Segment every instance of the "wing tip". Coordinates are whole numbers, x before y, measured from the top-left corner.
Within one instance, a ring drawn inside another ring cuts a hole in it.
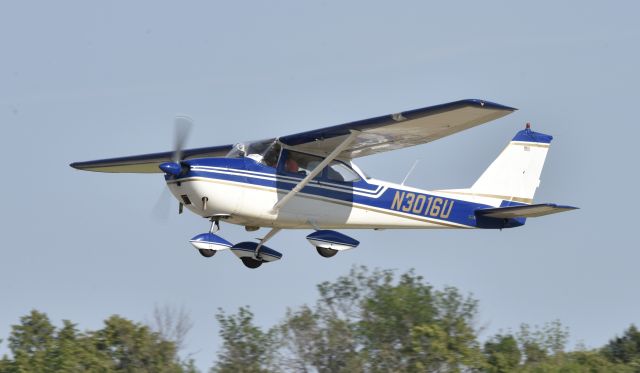
[[[82,162],[72,162],[74,163],[70,163],[69,166],[73,168],[78,170],[82,170],[81,163]]]
[[[511,112],[519,110],[516,108],[500,104],[486,100],[480,99],[466,99],[460,101],[475,106],[479,106],[485,108],[497,110],[509,111]]]

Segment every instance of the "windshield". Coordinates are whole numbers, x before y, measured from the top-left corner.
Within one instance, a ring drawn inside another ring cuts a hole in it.
[[[269,139],[260,141],[239,143],[235,144],[230,152],[225,156],[229,158],[238,158],[245,157],[250,158],[258,162],[266,165],[270,167],[276,167],[281,148],[281,144],[275,140],[277,139]]]

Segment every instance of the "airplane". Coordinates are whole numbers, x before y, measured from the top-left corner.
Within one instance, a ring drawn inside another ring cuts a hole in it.
[[[532,130],[529,124],[515,135],[499,155],[470,187],[457,189],[424,190],[369,177],[352,161],[360,157],[427,143],[505,116],[518,109],[483,100],[467,99],[269,139],[193,149],[183,149],[187,131],[177,131],[174,151],[72,163],[71,167],[80,170],[116,173],[162,173],[169,190],[178,201],[179,214],[185,208],[211,222],[209,231],[193,237],[190,241],[203,257],[211,257],[219,251],[229,249],[250,269],[283,258],[281,253],[264,245],[282,229],[313,229],[306,238],[322,257],[333,257],[339,252],[357,247],[360,242],[335,229],[501,229],[523,226],[527,219],[576,209],[577,207],[547,203],[532,203],[552,137]],[[244,226],[247,232],[270,227],[267,234],[256,242],[250,241],[233,244],[218,235],[221,221]]]

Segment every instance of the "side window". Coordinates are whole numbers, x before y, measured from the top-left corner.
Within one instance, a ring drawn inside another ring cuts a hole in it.
[[[327,168],[327,178],[332,181],[349,182],[354,182],[360,179],[359,175],[352,169],[344,163],[336,161],[332,161]]]
[[[285,172],[295,174],[302,176],[308,175],[315,167],[321,163],[322,159],[321,157],[306,154],[290,151],[289,150],[283,164],[283,168]]]

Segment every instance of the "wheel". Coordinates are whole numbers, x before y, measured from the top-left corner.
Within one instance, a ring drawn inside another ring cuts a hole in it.
[[[260,267],[262,264],[262,262],[249,257],[242,257],[241,259],[244,265],[249,268],[254,269]]]
[[[198,249],[199,253],[203,256],[206,257],[211,257],[215,255],[216,253],[216,251],[215,250],[207,249]]]
[[[338,252],[338,250],[328,248],[316,247],[318,254],[322,256],[322,257],[329,258],[335,256]]]

